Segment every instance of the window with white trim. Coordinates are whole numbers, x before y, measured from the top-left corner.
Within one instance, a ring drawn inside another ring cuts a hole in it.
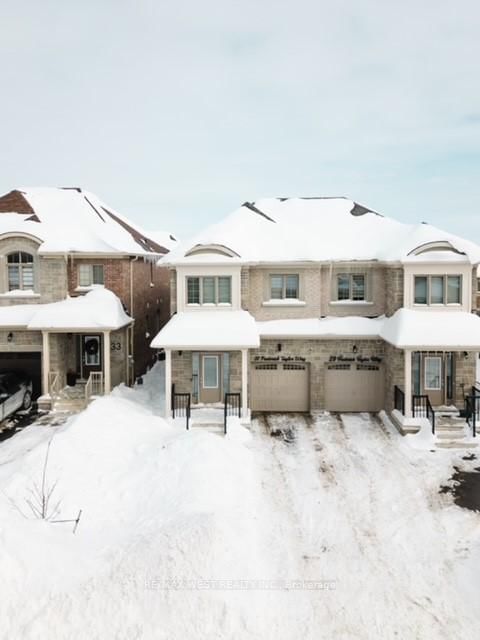
[[[462,275],[416,275],[414,278],[414,303],[417,305],[460,305],[462,302]]]
[[[357,273],[355,274],[337,274],[337,301],[366,301],[366,275]]]
[[[7,257],[8,279],[8,287],[9,291],[18,290],[34,290],[34,259],[32,255],[26,252],[12,252]]]
[[[273,275],[270,275],[270,300],[281,300],[287,299],[299,300],[299,274]]]
[[[232,301],[232,281],[231,276],[201,276],[195,277],[189,276],[187,279],[187,304],[192,305],[231,305]]]
[[[104,265],[80,264],[78,268],[78,279],[80,287],[87,287],[95,285],[104,285]]]

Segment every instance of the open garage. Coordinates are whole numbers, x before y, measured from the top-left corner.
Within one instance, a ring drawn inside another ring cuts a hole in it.
[[[309,393],[310,379],[308,363],[274,362],[276,363],[254,363],[251,368],[251,379],[250,383],[251,395],[251,410],[256,411],[287,412],[305,412],[310,410]]]
[[[41,394],[41,352],[0,352],[0,371],[8,370],[9,371],[21,371],[31,377],[33,385],[33,399],[38,398]]]
[[[326,364],[325,377],[325,407],[327,411],[342,412],[378,412],[384,407],[384,374],[382,364],[363,364],[354,362]]]

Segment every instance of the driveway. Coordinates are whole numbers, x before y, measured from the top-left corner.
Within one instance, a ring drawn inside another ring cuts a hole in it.
[[[476,578],[480,549],[480,515],[454,506],[451,496],[439,493],[440,486],[449,479],[453,465],[475,465],[475,459],[467,462],[465,453],[416,451],[392,427],[386,426],[369,414],[319,415],[315,416],[264,414],[253,419],[254,446],[261,460],[263,483],[272,500],[272,541],[292,576],[306,580],[333,581],[335,591],[321,592],[309,600],[310,611],[304,614],[318,627],[322,637],[355,638],[480,638],[480,617],[478,611],[480,584]]]

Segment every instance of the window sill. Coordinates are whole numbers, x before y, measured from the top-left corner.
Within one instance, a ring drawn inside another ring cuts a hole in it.
[[[306,306],[306,302],[301,300],[295,299],[273,299],[262,302],[262,306],[267,307],[302,307]]]
[[[1,298],[6,298],[15,299],[22,298],[20,299],[31,298],[40,298],[41,294],[34,292],[30,290],[13,290],[15,291],[10,291],[2,293],[0,295]]]
[[[368,301],[360,300],[359,301],[353,300],[339,300],[335,301],[330,301],[329,304],[333,306],[344,306],[342,305],[349,306],[373,306],[374,303],[372,301]]]
[[[185,308],[202,309],[215,309],[219,308],[223,309],[225,308],[229,309],[233,307],[231,303],[220,303],[216,304],[212,303],[206,303],[202,304],[196,303],[187,303]]]

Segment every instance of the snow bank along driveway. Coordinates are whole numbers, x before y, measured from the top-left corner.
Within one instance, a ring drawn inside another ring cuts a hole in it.
[[[478,605],[479,515],[453,506],[448,495],[438,495],[438,487],[448,479],[456,454],[449,451],[432,453],[414,450],[370,416],[268,416],[253,420],[250,435],[234,423],[227,438],[193,429],[190,433],[168,425],[159,416],[157,382],[153,374],[141,390],[116,389],[111,396],[95,401],[85,412],[56,428],[32,426],[0,445],[0,638],[59,639],[235,639],[288,640],[328,638],[477,639],[480,635]],[[61,517],[74,517],[81,508],[83,514],[75,536],[69,524],[52,524],[24,517],[29,512],[25,500],[34,480],[39,482],[46,446],[53,433],[47,480],[59,480],[54,494],[61,500]]]

